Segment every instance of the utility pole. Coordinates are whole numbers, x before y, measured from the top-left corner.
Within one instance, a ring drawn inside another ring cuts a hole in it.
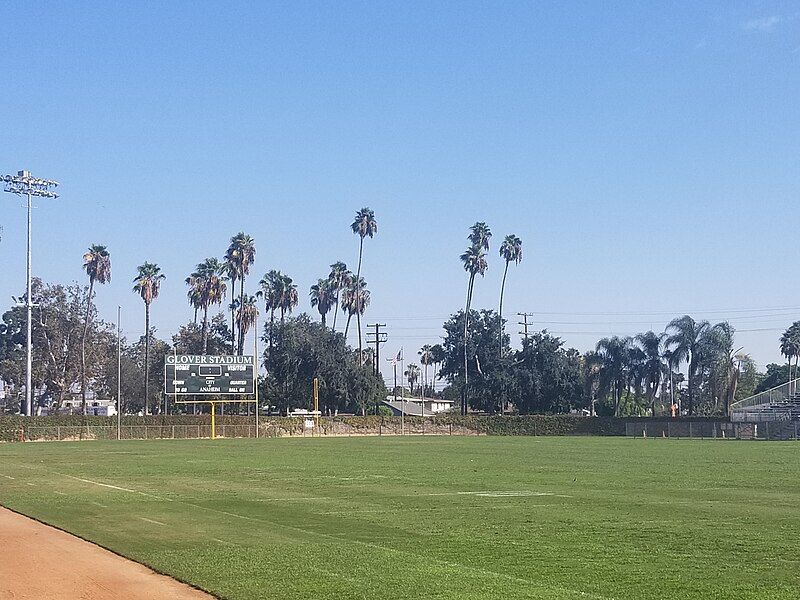
[[[523,312],[521,313],[517,313],[518,316],[523,317],[523,321],[518,322],[518,326],[519,325],[523,326],[524,330],[518,333],[523,336],[526,341],[529,336],[528,327],[534,324],[528,322],[528,317],[533,317],[532,313]]]
[[[55,199],[59,195],[49,189],[58,185],[57,181],[34,178],[28,171],[22,170],[16,176],[6,175],[0,178],[6,185],[4,191],[27,197],[27,275],[26,298],[25,302],[27,318],[26,331],[26,416],[32,416],[32,302],[32,262],[31,258],[32,234],[31,224],[32,220],[32,196],[36,196]]]
[[[373,369],[376,376],[380,375],[379,363],[380,357],[380,344],[386,342],[388,338],[387,332],[381,332],[379,328],[385,328],[386,324],[375,323],[366,325],[369,328],[374,328],[374,332],[367,331],[368,338],[367,343],[375,345],[375,357],[373,363]],[[371,337],[375,339],[369,339]]]

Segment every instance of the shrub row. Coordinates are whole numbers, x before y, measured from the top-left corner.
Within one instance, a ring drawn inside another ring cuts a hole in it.
[[[407,431],[451,432],[457,434],[516,436],[549,436],[570,435],[625,436],[626,423],[635,422],[647,423],[651,420],[646,418],[582,417],[569,415],[542,415],[520,416],[440,415],[433,418],[405,417]],[[88,427],[116,426],[116,417],[103,417],[72,415],[28,417],[18,416],[0,416],[0,441],[14,441],[19,439],[22,428]],[[394,433],[400,430],[400,417],[372,416],[340,416],[321,418],[320,423],[321,433],[325,435]],[[194,425],[209,426],[210,415],[157,415],[144,417],[126,415],[122,419],[122,426],[171,426]],[[261,434],[267,437],[304,434],[302,418],[262,417],[260,421]],[[227,415],[215,417],[217,425],[253,425],[253,417]],[[727,422],[724,418],[691,417],[672,420],[676,423],[701,422]]]

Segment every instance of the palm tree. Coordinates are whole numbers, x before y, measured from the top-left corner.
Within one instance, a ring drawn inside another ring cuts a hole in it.
[[[236,318],[241,327],[238,343],[238,354],[242,355],[244,351],[244,344],[246,336],[250,329],[255,324],[258,314],[257,301],[255,296],[249,295],[245,295],[243,304],[236,300]]]
[[[202,334],[202,354],[205,355],[207,351],[208,333],[208,308],[214,304],[221,304],[227,289],[226,283],[221,275],[224,271],[224,265],[216,258],[208,258],[203,262],[198,264],[195,271],[186,279],[186,283],[189,287],[188,296],[190,304],[203,311]]]
[[[339,306],[340,296],[340,292],[348,287],[351,283],[353,279],[353,275],[344,262],[339,261],[331,265],[331,270],[328,278],[330,283],[330,288],[335,297],[335,303],[333,325],[334,332],[336,328],[336,319]]]
[[[348,288],[344,290],[341,302],[342,310],[348,312],[348,318],[345,333],[346,338],[350,320],[354,314],[357,318],[359,343],[359,356],[362,350],[362,340],[360,322],[360,318],[364,313],[371,300],[371,296],[365,280],[359,277],[353,280]]]
[[[161,269],[157,264],[146,262],[137,268],[137,275],[133,281],[134,285],[133,292],[138,293],[144,301],[145,307],[145,352],[144,375],[144,409],[145,415],[148,414],[149,384],[149,362],[150,340],[150,306],[153,300],[157,299],[160,291],[161,282],[165,279],[165,275],[161,273]]]
[[[235,296],[235,289],[239,271],[237,262],[227,253],[223,261],[224,275],[227,280],[231,282],[232,297]],[[236,306],[234,297],[228,306],[231,318],[231,354],[236,354],[236,339],[235,310]]]
[[[596,414],[596,408],[595,406],[598,392],[601,390],[601,373],[603,366],[603,357],[595,351],[588,351],[582,358],[581,362],[584,375],[584,392],[589,403],[590,416],[594,417]]]
[[[499,308],[500,332],[500,343],[499,345],[501,358],[503,349],[502,337],[504,324],[503,323],[503,307],[504,291],[509,264],[513,261],[516,265],[521,262],[523,253],[522,248],[522,240],[515,235],[512,234],[507,236],[502,243],[499,250],[500,255],[505,261],[505,267],[502,281]]]
[[[445,351],[442,345],[437,343],[432,346],[430,351],[431,353],[431,359],[433,363],[434,367],[434,372],[433,376],[435,381],[436,379],[440,379],[440,377],[437,366],[443,363],[446,357]],[[434,390],[435,388],[435,383],[434,384]]]
[[[662,346],[663,342],[666,337],[665,333],[657,334],[651,331],[637,335],[635,339],[644,354],[644,376],[647,388],[647,395],[651,410],[651,416],[656,417],[655,402],[656,393],[660,384],[662,375],[664,368],[662,352]]]
[[[694,411],[693,401],[694,397],[694,385],[699,363],[699,354],[704,338],[708,333],[711,327],[708,321],[703,320],[697,322],[687,315],[671,320],[666,329],[671,330],[671,334],[667,337],[665,343],[672,351],[672,357],[675,365],[679,366],[681,362],[687,362],[688,395],[687,404],[688,415],[692,415]]]
[[[225,256],[226,262],[230,262],[235,270],[237,279],[240,281],[240,296],[239,294],[240,305],[244,303],[244,294],[245,278],[249,273],[251,264],[255,261],[256,250],[254,239],[250,236],[242,232],[240,232],[231,238],[230,244]],[[242,334],[242,326],[240,322],[238,326],[240,339]],[[236,292],[233,288],[232,294]]]
[[[469,279],[464,317],[464,389],[462,395],[461,415],[466,414],[467,406],[468,374],[468,329],[469,315],[475,278],[477,274],[484,275],[488,267],[484,250],[487,250],[491,233],[484,223],[476,223],[472,228],[468,239],[473,243],[460,257],[465,270],[469,273]]]
[[[795,358],[796,364],[800,359],[800,321],[796,321],[783,333],[780,339],[780,348],[781,354],[787,358],[788,362],[788,380],[790,383],[793,379],[792,366],[792,358]],[[797,369],[795,367],[795,379]]]
[[[628,349],[630,345],[630,338],[621,338],[617,336],[609,338],[604,338],[598,341],[595,352],[601,360],[600,375],[600,386],[602,393],[612,392],[614,404],[614,415],[619,417],[621,404],[621,394],[627,383],[627,369]]]
[[[363,253],[363,243],[366,236],[373,238],[379,228],[373,211],[367,207],[358,211],[351,226],[353,233],[359,235],[359,255],[358,266],[355,279],[359,281],[360,277]],[[359,339],[359,351],[362,346],[360,321],[362,312],[357,312],[356,315],[358,325]]]
[[[311,286],[310,293],[311,306],[317,308],[321,316],[322,327],[326,326],[326,316],[332,307],[334,299],[333,293],[331,287],[331,283],[329,279],[319,279],[317,283]]]
[[[418,353],[420,357],[420,362],[424,365],[423,380],[423,399],[425,387],[429,385],[428,380],[428,367],[433,361],[432,347],[429,343],[423,346]]]
[[[89,277],[90,283],[87,300],[87,307],[81,346],[81,387],[82,413],[86,415],[86,362],[85,347],[90,323],[94,283],[104,284],[111,281],[111,264],[110,255],[106,247],[101,245],[92,245],[83,256],[83,267]]]
[[[408,365],[404,375],[407,379],[409,383],[410,389],[410,394],[413,398],[414,385],[419,378],[420,373],[420,369],[418,365],[412,363]]]
[[[296,284],[294,284],[292,278],[288,276],[283,276],[280,287],[280,298],[279,307],[281,314],[281,325],[283,325],[286,312],[287,313],[291,313],[293,309],[299,304],[299,298]]]
[[[272,349],[274,325],[274,317],[275,311],[279,309],[281,301],[282,287],[284,280],[283,274],[279,271],[274,269],[267,272],[259,282],[261,288],[256,294],[257,297],[262,297],[265,302],[265,308],[270,314],[269,348]]]

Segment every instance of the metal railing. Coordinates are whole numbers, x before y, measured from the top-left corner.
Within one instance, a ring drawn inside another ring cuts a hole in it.
[[[770,440],[800,440],[800,422],[796,421],[733,422],[684,422],[667,420],[665,421],[645,421],[626,423],[626,433],[627,437],[646,438],[677,438],[730,439]]]
[[[768,406],[782,402],[786,402],[800,394],[800,379],[795,379],[741,400],[731,405],[731,412],[740,411],[747,408],[759,406]]]

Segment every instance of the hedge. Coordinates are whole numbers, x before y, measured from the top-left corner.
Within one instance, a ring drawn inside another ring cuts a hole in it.
[[[457,434],[516,436],[550,436],[569,435],[624,436],[627,423],[653,421],[648,418],[587,417],[568,415],[492,416],[473,415],[438,415],[432,418],[404,417],[407,431],[451,432]],[[116,417],[106,417],[71,415],[29,417],[15,416],[0,416],[0,441],[17,441],[22,428],[42,428],[92,426],[116,427]],[[321,435],[370,435],[399,432],[401,418],[371,415],[366,417],[350,416],[324,417],[320,419]],[[122,416],[123,427],[148,425],[153,426],[210,425],[210,415],[158,415],[154,416]],[[260,434],[269,437],[304,434],[304,419],[295,417],[260,417]],[[216,425],[253,425],[254,417],[226,415],[216,417]],[[683,417],[672,422],[727,422],[726,418],[704,417]]]

